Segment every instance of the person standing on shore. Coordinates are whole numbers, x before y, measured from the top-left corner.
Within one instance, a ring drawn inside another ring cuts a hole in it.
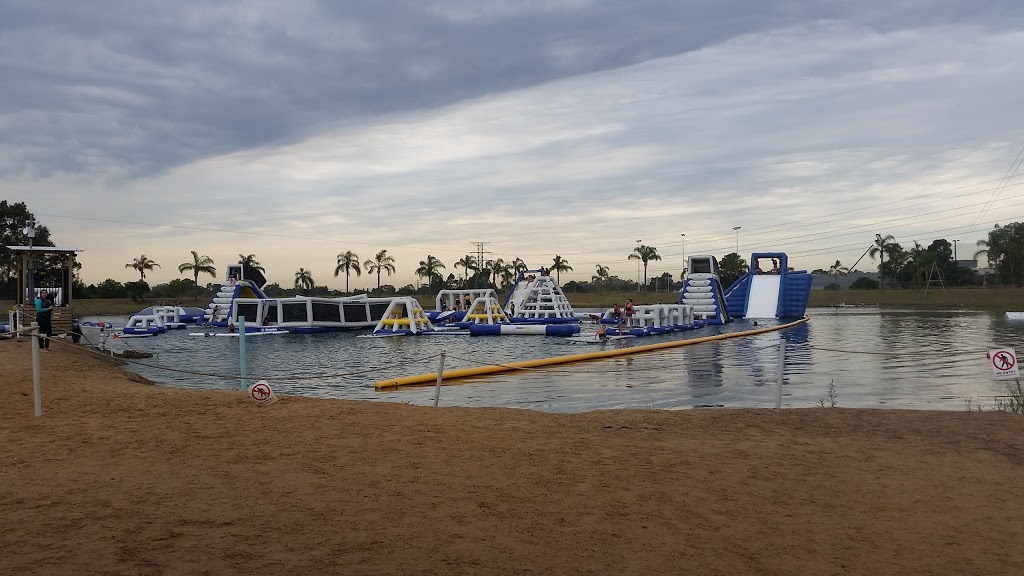
[[[50,298],[47,290],[42,289],[35,301],[36,315],[36,321],[39,327],[39,331],[47,337],[41,339],[40,346],[43,351],[49,351],[50,341],[50,337],[52,337],[52,314],[53,302]]]

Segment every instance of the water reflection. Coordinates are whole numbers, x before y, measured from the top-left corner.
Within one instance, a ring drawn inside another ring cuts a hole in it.
[[[1024,322],[1010,322],[1003,315],[961,311],[921,312],[851,308],[810,310],[811,322],[783,332],[689,346],[645,354],[496,375],[461,385],[446,386],[442,394],[443,405],[512,406],[566,412],[607,408],[658,408],[775,406],[779,338],[786,339],[784,405],[796,407],[814,407],[833,383],[840,406],[921,408],[961,410],[967,397],[988,397],[1003,393],[1003,385],[993,381],[984,353],[987,348],[1019,345],[1024,335]],[[373,380],[436,371],[439,351],[447,350],[446,370],[589,351],[597,348],[568,342],[561,338],[511,337],[498,338],[440,337],[364,339],[353,333],[252,338],[248,340],[249,374],[292,377],[274,383],[281,394],[432,404],[433,391],[429,388],[377,393]],[[178,387],[237,388],[238,356],[236,339],[189,337],[184,330],[137,342],[158,354],[150,363],[224,375],[220,377],[182,375],[136,365],[137,371],[151,379]],[[618,347],[750,329],[753,324],[741,321],[678,335],[609,343]]]

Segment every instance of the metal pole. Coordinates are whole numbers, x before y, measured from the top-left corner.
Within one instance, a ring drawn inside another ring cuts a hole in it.
[[[241,381],[240,380],[241,389],[244,390],[248,389],[247,382],[246,342],[245,315],[239,315],[238,319],[239,339],[240,369]]]
[[[638,258],[637,263],[638,269],[637,276],[638,294],[641,290],[640,277],[640,260],[639,258],[640,254],[638,250],[637,254]],[[637,240],[638,249],[641,245],[642,240]]]
[[[33,375],[34,403],[34,412],[36,417],[41,417],[42,413],[41,380],[40,353],[40,338],[38,324],[32,322],[32,353]]]
[[[778,383],[776,399],[776,408],[780,410],[782,406],[783,386],[784,376],[785,354],[786,342],[784,338],[779,341],[779,359],[777,371],[777,381]]]
[[[36,297],[35,293],[34,278],[34,269],[33,246],[36,233],[35,228],[36,221],[33,218],[28,221],[26,226],[23,230],[27,238],[29,251],[27,255],[28,285],[28,296],[24,303],[31,303],[34,309],[34,301]]]
[[[681,232],[682,259],[682,268],[681,272],[685,275],[686,268],[685,245],[685,238],[686,234]]]
[[[735,252],[738,257],[739,253],[739,231],[741,228],[741,226],[736,226],[738,227],[733,227],[733,229],[736,233],[736,247]]]
[[[438,371],[434,397],[434,408],[438,407],[441,388],[443,377],[443,373],[446,353],[443,349],[440,354]]]

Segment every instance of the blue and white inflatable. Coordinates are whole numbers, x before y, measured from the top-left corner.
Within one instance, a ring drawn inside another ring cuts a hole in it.
[[[775,318],[802,318],[805,314],[811,288],[812,276],[805,271],[788,271],[788,256],[784,253],[778,252],[752,253],[750,264],[750,271],[739,278],[725,291],[724,300],[729,316],[736,318],[766,319]],[[773,262],[769,272],[764,272],[761,262]]]

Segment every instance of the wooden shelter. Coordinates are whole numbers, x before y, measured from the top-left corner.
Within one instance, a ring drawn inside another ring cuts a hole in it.
[[[51,316],[54,334],[70,333],[74,316],[73,303],[73,272],[76,255],[80,249],[45,246],[8,246],[9,251],[19,255],[17,273],[17,297],[18,319],[19,325],[27,325],[35,321],[35,299],[40,289],[45,288],[55,294],[55,306]],[[50,257],[50,266],[40,269],[40,259]],[[60,265],[54,266],[54,260],[58,261]],[[41,285],[34,280],[41,279]]]

